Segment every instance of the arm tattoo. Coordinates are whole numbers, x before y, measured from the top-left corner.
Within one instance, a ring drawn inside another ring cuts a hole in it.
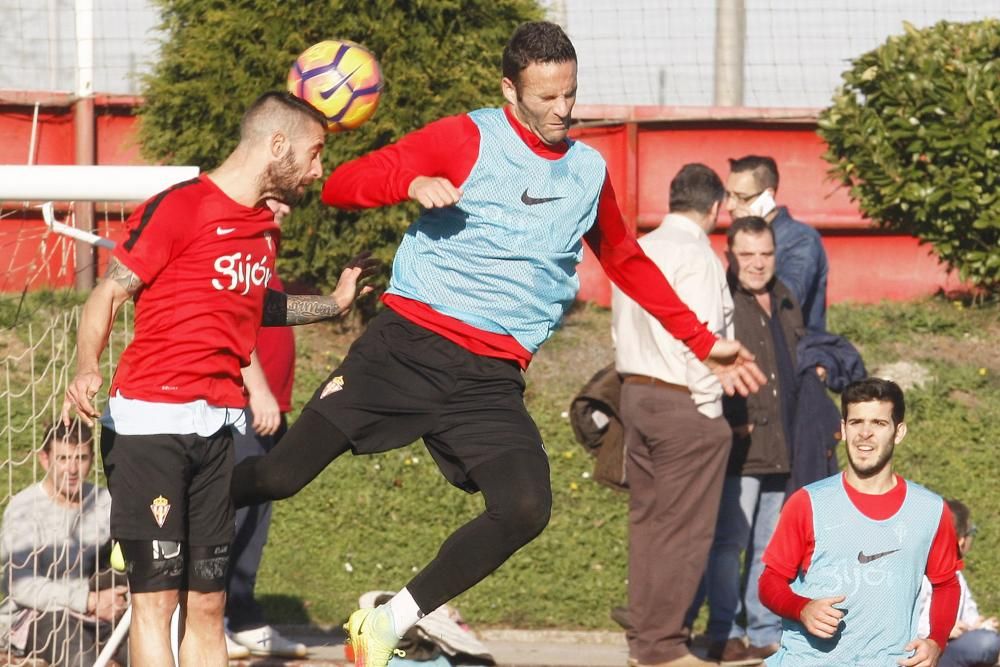
[[[112,257],[109,262],[105,276],[105,278],[116,282],[131,296],[135,296],[139,290],[143,287],[142,281],[137,277],[133,271],[124,265],[117,258]]]
[[[324,296],[291,295],[268,289],[265,297],[263,318],[262,322],[263,326],[292,326],[312,323],[333,318],[341,314],[341,308],[332,297]]]
[[[295,325],[311,323],[333,318],[341,314],[341,308],[332,297],[318,296],[309,296],[289,295],[287,299],[286,321],[288,325]]]

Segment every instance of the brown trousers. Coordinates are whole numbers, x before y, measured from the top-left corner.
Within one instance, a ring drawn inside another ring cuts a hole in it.
[[[627,384],[622,387],[621,408],[627,454],[627,476],[630,486],[629,537],[629,614],[633,628],[628,634],[630,657],[642,664],[658,664],[686,655],[689,629],[684,627],[684,617],[695,596],[712,543],[731,440],[731,431],[724,418],[707,418],[698,412],[689,394],[653,385]]]

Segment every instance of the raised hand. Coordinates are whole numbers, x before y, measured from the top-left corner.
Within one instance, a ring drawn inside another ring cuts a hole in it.
[[[373,288],[367,285],[361,285],[361,281],[377,273],[381,264],[379,260],[372,258],[370,251],[365,251],[355,256],[344,268],[332,295],[342,313],[347,311],[358,297],[371,292]]]

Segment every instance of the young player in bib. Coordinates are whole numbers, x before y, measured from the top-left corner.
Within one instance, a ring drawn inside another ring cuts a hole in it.
[[[825,667],[836,665],[935,667],[946,643],[958,610],[960,588],[956,573],[961,565],[956,534],[949,508],[939,496],[893,472],[892,455],[907,433],[903,393],[895,383],[874,377],[850,384],[842,394],[843,432],[849,464],[845,472],[807,486],[791,496],[782,511],[777,527],[763,557],[765,569],[758,583],[762,602],[784,619],[779,651],[766,661],[769,667]],[[929,637],[918,638],[918,595],[925,574],[932,586]]]

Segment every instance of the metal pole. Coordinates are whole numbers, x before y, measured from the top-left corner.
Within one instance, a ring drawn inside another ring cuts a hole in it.
[[[744,0],[717,0],[714,87],[714,105],[719,106],[743,106],[743,96],[744,81],[743,74],[746,22]]]
[[[95,114],[93,92],[94,21],[93,0],[75,0],[76,13],[77,74],[76,101],[73,105],[76,165],[94,165],[96,160],[95,123]],[[77,290],[91,290],[95,284],[96,250],[92,245],[78,240],[75,250],[76,263],[75,286]],[[92,202],[77,202],[74,206],[76,227],[91,233],[94,229],[94,206]]]

